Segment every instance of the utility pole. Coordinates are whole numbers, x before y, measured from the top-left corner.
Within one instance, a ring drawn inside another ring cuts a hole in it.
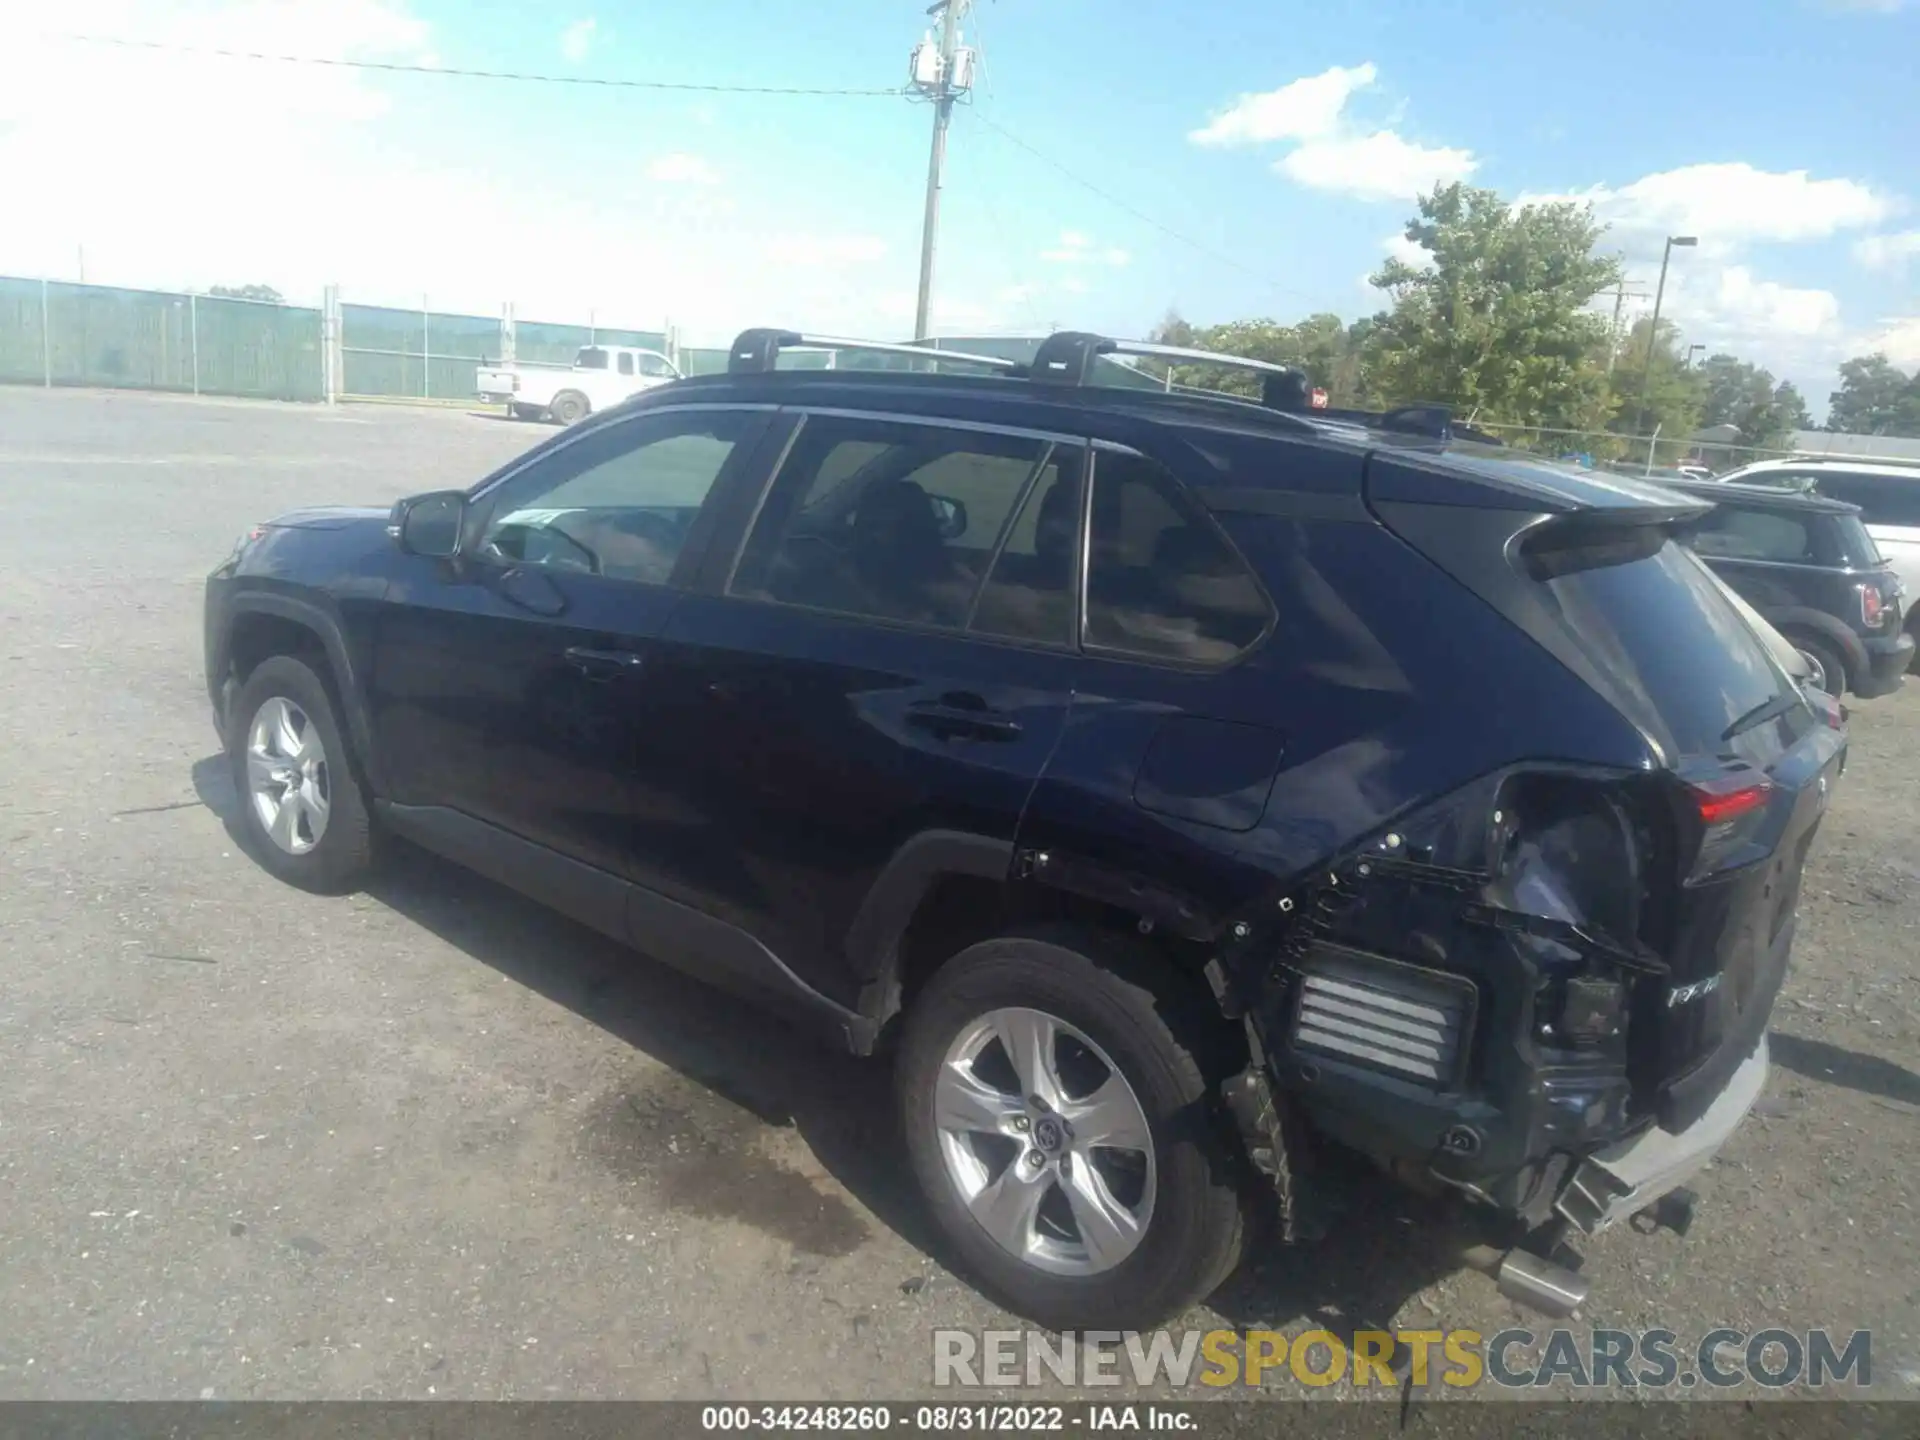
[[[937,0],[926,13],[940,17],[940,34],[936,52],[925,43],[914,52],[913,77],[914,86],[934,101],[934,115],[925,202],[915,318],[914,340],[927,339],[941,192],[948,129],[955,99],[970,86],[971,73],[955,74],[962,55],[959,45],[959,23],[972,0]],[[966,69],[970,72],[970,53]]]
[[[1628,291],[1626,279],[1622,278],[1616,285],[1615,302],[1610,330],[1610,340],[1606,366],[1606,374],[1611,375],[1615,367],[1617,350],[1619,341],[1621,317],[1624,301],[1630,295],[1634,298],[1645,298],[1645,292],[1636,290]]]

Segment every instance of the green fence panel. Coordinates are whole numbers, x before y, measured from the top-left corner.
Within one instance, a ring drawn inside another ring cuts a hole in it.
[[[44,379],[44,334],[42,326],[42,286],[40,281],[0,276],[0,382],[22,382],[41,383]]]
[[[324,399],[321,313],[316,309],[197,295],[189,303],[194,326],[199,391],[204,394],[220,394],[312,402]]]
[[[161,292],[0,277],[0,380],[303,400],[322,399],[320,315],[313,309]]]

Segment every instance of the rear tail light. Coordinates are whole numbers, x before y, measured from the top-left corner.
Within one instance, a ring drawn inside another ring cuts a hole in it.
[[[1770,783],[1763,779],[1750,781],[1736,778],[1687,786],[1696,806],[1701,822],[1710,827],[1729,823],[1766,806],[1772,791]]]
[[[1692,878],[1741,862],[1741,852],[1748,849],[1765,822],[1776,790],[1764,776],[1746,768],[1682,785],[1683,830],[1692,844],[1695,856],[1687,871]]]
[[[1888,616],[1888,605],[1877,584],[1863,582],[1855,586],[1858,595],[1862,622],[1868,629],[1879,628]]]

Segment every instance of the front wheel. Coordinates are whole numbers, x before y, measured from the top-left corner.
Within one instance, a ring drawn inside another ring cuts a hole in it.
[[[288,656],[273,656],[256,666],[235,697],[228,739],[230,768],[241,805],[241,821],[249,846],[262,865],[279,878],[300,887],[325,892],[348,888],[359,879],[371,859],[371,819],[324,682],[305,663]]]
[[[1126,942],[1082,931],[1000,937],[968,948],[938,972],[909,1014],[900,1065],[900,1095],[909,1153],[934,1216],[972,1274],[1009,1308],[1051,1329],[1146,1329],[1211,1293],[1240,1260],[1244,1232],[1240,1170],[1228,1131],[1211,1103],[1205,1063],[1223,1042],[1176,974]]]

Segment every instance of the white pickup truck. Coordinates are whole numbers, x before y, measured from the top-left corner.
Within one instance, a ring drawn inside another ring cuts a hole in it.
[[[567,426],[639,392],[683,377],[668,356],[653,350],[630,347],[597,345],[580,348],[571,366],[510,363],[478,368],[476,390],[485,402],[507,405],[510,415],[522,419],[549,418]]]

